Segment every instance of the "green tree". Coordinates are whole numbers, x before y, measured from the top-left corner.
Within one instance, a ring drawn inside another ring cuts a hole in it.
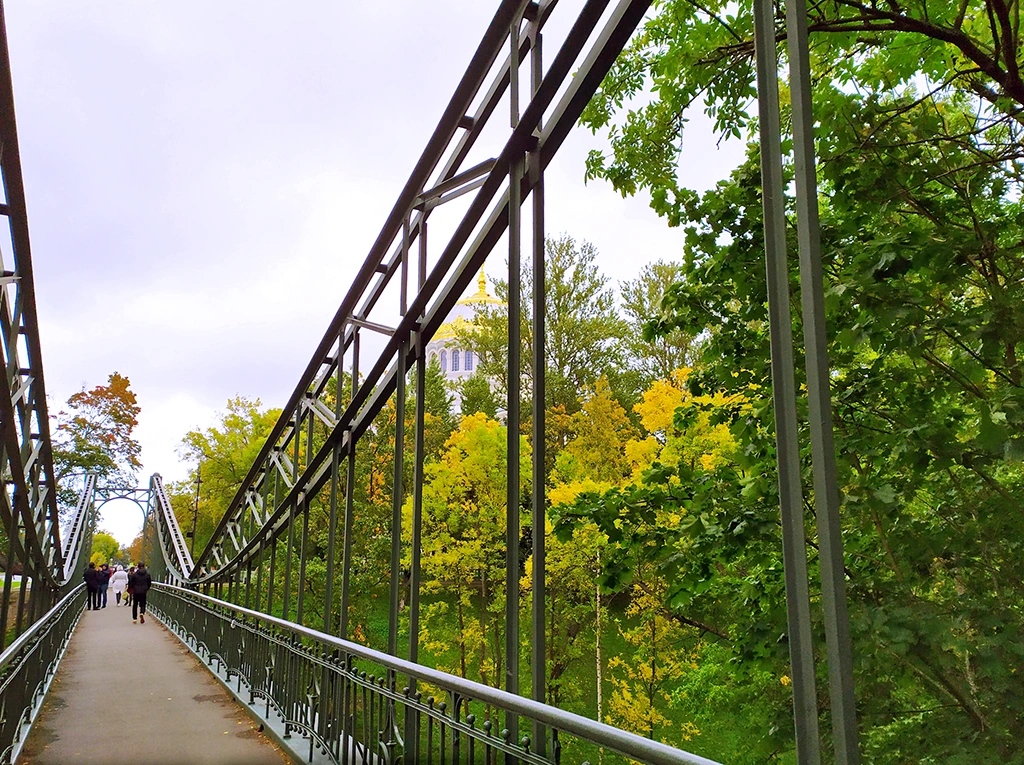
[[[425,453],[432,457],[440,454],[444,444],[455,427],[455,417],[452,411],[454,397],[441,370],[439,362],[435,358],[427,364],[425,372],[424,399],[424,435]],[[412,433],[415,426],[415,386],[409,385],[409,397],[406,405],[407,423],[407,432]],[[414,455],[410,450],[410,459]]]
[[[1022,316],[1022,54],[1016,2],[969,0],[950,4],[827,2],[809,8],[831,379],[863,749],[868,762],[1021,762],[1024,696],[1011,678],[1019,674],[1024,654],[1008,635],[1020,634],[1021,522],[1017,506],[1023,481],[1020,461]],[[611,155],[592,154],[589,176],[605,178],[625,194],[645,188],[670,225],[687,225],[685,269],[646,337],[677,330],[709,338],[689,383],[692,393],[717,392],[733,403],[713,415],[730,427],[737,446],[732,462],[715,466],[655,465],[642,484],[580,503],[601,528],[617,529],[605,576],[624,577],[643,559],[657,558],[675,585],[667,596],[678,614],[713,625],[729,642],[739,670],[779,675],[785,658],[771,648],[771,635],[784,629],[778,543],[757,146],[729,180],[702,196],[684,188],[678,177],[678,152],[689,109],[703,106],[722,135],[750,137],[753,87],[751,2],[664,2],[608,78],[583,119],[611,139]],[[682,507],[681,523],[659,528],[645,526],[639,508]]]
[[[621,342],[625,329],[623,322],[616,312],[613,288],[596,264],[597,250],[590,242],[578,242],[566,234],[558,238],[548,237],[545,246],[545,273],[547,406],[564,406],[569,413],[578,410],[578,393],[603,374],[614,373],[621,365]],[[460,341],[475,352],[479,358],[478,373],[495,382],[498,399],[507,398],[508,306],[483,306],[471,327],[459,331]],[[522,272],[521,354],[525,386],[532,379],[531,364],[532,323],[531,314],[532,275],[528,264]],[[498,297],[507,301],[508,282],[499,280],[494,284]]]
[[[495,418],[499,407],[490,382],[482,373],[478,372],[462,380],[460,384],[461,403],[460,401],[461,416],[465,417],[479,412],[490,418]]]
[[[503,674],[505,587],[506,428],[478,412],[465,417],[450,438],[440,460],[427,466],[423,490],[423,592],[429,596],[442,596],[425,604],[422,629],[423,645],[433,654],[439,668],[492,685],[500,685]],[[530,449],[524,437],[521,446],[521,496],[529,495]],[[412,501],[405,504],[405,529],[411,528]]]
[[[970,98],[974,117],[966,131],[951,131],[950,138],[974,142],[976,150],[1006,163],[1019,159],[1021,130],[1019,115],[1024,103],[1024,48],[1021,44],[1018,3],[1005,0],[966,0],[936,5],[923,2],[891,3],[831,0],[808,7],[816,116],[845,118],[832,101],[837,94],[857,93],[867,100],[881,96],[907,98],[881,113],[877,122],[861,123],[860,136],[870,136],[873,126],[905,111],[929,110],[934,99]],[[587,161],[587,176],[604,178],[625,195],[648,189],[654,208],[676,226],[687,221],[686,206],[695,195],[679,183],[679,157],[691,109],[703,109],[721,136],[749,138],[754,124],[750,106],[755,99],[752,2],[665,0],[621,55],[582,117],[583,123],[609,137],[611,154],[594,150]],[[784,29],[784,5],[775,5],[777,30]],[[828,136],[828,125],[819,126],[818,136]]]
[[[626,616],[634,623],[618,629],[630,648],[630,656],[614,656],[608,663],[613,692],[609,700],[606,721],[648,738],[662,740],[689,741],[700,732],[692,722],[683,723],[676,731],[665,712],[673,701],[673,692],[689,669],[695,669],[697,665],[682,645],[690,628],[683,627],[663,610],[665,584],[656,581],[634,583],[631,601],[626,609]]]
[[[93,534],[92,550],[90,560],[98,565],[105,563],[109,563],[119,556],[121,547],[117,540],[107,531],[99,531]]]
[[[587,479],[617,485],[630,475],[630,471],[625,452],[625,444],[634,434],[633,428],[623,408],[613,396],[606,378],[600,377],[585,395],[580,409],[572,418],[572,437],[557,456],[551,480],[566,483]]]
[[[629,366],[637,370],[641,376],[640,386],[645,388],[658,379],[667,379],[678,369],[692,366],[697,343],[694,337],[677,328],[650,340],[644,338],[643,328],[646,323],[660,316],[662,299],[666,291],[681,278],[683,271],[682,263],[659,261],[644,265],[636,279],[622,282],[620,288],[623,309],[628,325],[628,330],[624,337]]]
[[[848,96],[841,105],[850,125],[828,133],[822,173],[822,221],[837,460],[842,497],[850,612],[857,663],[858,702],[867,759],[889,764],[925,757],[940,761],[1020,761],[1024,695],[1012,678],[1024,664],[1024,652],[1012,636],[1024,629],[1016,602],[1024,595],[1021,542],[1024,526],[1016,506],[1024,483],[1016,435],[1024,424],[1020,362],[1024,324],[1022,284],[1024,245],[1019,189],[1002,166],[980,161],[969,142],[960,148],[940,137],[973,119],[957,103],[935,102],[933,110],[898,109]],[[712,421],[727,424],[737,447],[712,466],[682,459],[667,466],[655,464],[641,484],[581,500],[577,507],[612,539],[605,574],[610,583],[621,582],[645,560],[657,560],[671,588],[666,596],[679,615],[729,639],[740,672],[784,675],[787,659],[774,640],[786,630],[774,462],[775,452],[756,149],[733,177],[688,206],[686,274],[667,296],[665,317],[650,329],[707,333],[700,366],[688,381],[691,393],[718,392],[718,406],[704,406]],[[680,433],[702,415],[700,407],[688,407],[675,416]],[[677,522],[649,523],[650,512],[678,512]],[[880,109],[890,117],[866,139],[858,126],[878,123]],[[784,732],[789,711],[779,707],[776,718]],[[804,484],[810,487],[809,455],[805,455]]]
[[[546,650],[546,699],[548,704],[589,715],[589,704],[593,688],[579,682],[578,676],[584,666],[599,658],[598,611],[601,607],[594,580],[599,573],[599,552],[606,540],[593,524],[575,530],[572,536],[563,540],[553,535],[550,521],[546,526],[545,609]],[[522,588],[527,594],[532,588],[532,556],[526,562]],[[600,681],[600,668],[596,674]]]
[[[201,478],[195,549],[197,555],[203,550],[226,511],[281,413],[279,409],[263,409],[260,401],[238,396],[229,400],[225,410],[218,414],[219,422],[207,428],[189,431],[184,437],[179,453],[182,458],[194,464],[185,480],[168,485],[168,492],[175,515],[183,530],[191,530],[196,497],[196,476]]]

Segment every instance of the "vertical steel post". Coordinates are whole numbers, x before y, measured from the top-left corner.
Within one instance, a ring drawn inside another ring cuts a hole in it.
[[[394,468],[392,492],[392,507],[388,651],[391,655],[397,655],[400,590],[402,577],[401,560],[401,535],[402,507],[404,500],[405,403],[408,371],[407,360],[410,345],[408,339],[400,344],[396,363],[395,414]],[[410,214],[407,210],[403,223],[402,235],[400,285],[400,314],[404,317],[407,312],[407,302],[410,240]]]
[[[400,290],[400,315],[404,317],[407,312],[408,306],[409,259],[410,239],[410,219],[408,213],[403,221],[400,278],[400,282],[399,286]]]
[[[264,516],[270,516],[271,508],[276,506],[279,493],[280,479],[279,468],[272,462],[268,462],[266,471],[264,475],[264,496],[262,510]],[[265,537],[259,546],[259,557],[257,567],[257,578],[254,605],[256,610],[262,610],[263,596],[263,579],[264,559],[266,544]],[[255,511],[250,511],[252,536],[259,534],[261,522],[255,515]],[[283,454],[283,447],[276,447],[271,453]],[[271,491],[271,480],[273,480],[273,488]]]
[[[192,527],[191,532],[190,555],[194,557],[195,538],[196,534],[201,482],[201,462],[197,464],[196,479],[196,490],[195,501],[193,511]]]
[[[296,623],[304,626],[303,611],[305,590],[306,560],[308,545],[309,511],[309,503],[307,498],[303,497],[302,508],[302,531],[299,556],[299,568],[296,605]]]
[[[19,587],[18,602],[15,625],[15,637],[19,636],[23,631],[23,625],[25,614],[25,603],[26,591],[30,588],[27,586],[31,584],[32,575],[31,564],[27,550],[25,550],[26,556],[22,563],[22,573],[21,586]]]
[[[788,633],[794,701],[797,758],[799,765],[818,765],[820,753],[801,483],[789,287],[786,248],[784,185],[782,173],[781,132],[773,6],[771,0],[754,0],[754,18],[767,284],[779,490],[782,523],[784,572],[787,597]]]
[[[532,306],[533,333],[532,358],[532,527],[532,578],[531,645],[532,699],[544,703],[546,691],[546,623],[545,614],[546,592],[546,478],[545,470],[546,450],[546,342],[545,334],[546,300],[544,201],[544,185],[539,142],[529,156],[529,170],[532,189],[532,277],[533,283]],[[542,59],[542,38],[539,21],[535,19],[532,24],[531,71],[532,92],[536,94],[543,76]],[[534,752],[542,756],[546,754],[546,730],[542,723],[534,720],[532,734]],[[536,133],[539,137],[542,127],[539,123]]]
[[[343,576],[339,636],[348,639],[348,619],[351,571],[352,536],[354,524],[354,499],[356,447],[356,441],[351,430],[348,433],[347,454],[348,458],[347,467],[346,503],[344,521],[343,560]],[[353,354],[350,385],[353,399],[358,389],[360,345],[360,336],[357,328],[353,335]],[[339,411],[341,411],[339,395]]]
[[[806,0],[787,0],[787,31],[793,120],[797,218],[804,336],[814,481],[814,491],[822,584],[822,601],[826,636],[835,761],[838,765],[856,765],[860,762],[852,662],[852,649],[846,595],[842,537],[831,406],[818,203],[807,23]]]
[[[282,601],[282,618],[290,620],[290,613],[291,577],[295,530],[295,526],[301,512],[299,508],[303,507],[305,503],[305,495],[300,493],[294,506],[288,525],[288,534],[286,546],[285,568]]]
[[[262,588],[263,584],[264,558],[265,554],[266,540],[260,542],[259,549],[259,557],[256,566],[257,577],[256,581],[255,600],[255,610],[260,611],[263,601],[263,592]]]
[[[270,547],[271,549],[268,575],[268,593],[266,614],[273,615],[273,611],[276,565],[276,557],[279,539],[273,536],[270,541]]]
[[[27,611],[25,628],[28,629],[36,621],[38,612],[38,607],[43,595],[42,591],[41,576],[36,575],[32,577],[30,586],[27,595]]]
[[[417,329],[416,340],[414,466],[413,489],[413,506],[411,536],[411,560],[409,580],[409,661],[418,662],[422,541],[423,474],[425,455],[424,430],[425,426],[425,391],[426,351],[421,332]],[[422,289],[426,278],[427,264],[427,230],[425,214],[420,220],[418,259],[418,288]],[[417,716],[407,712],[406,741],[415,741],[414,747],[418,745]],[[418,747],[413,748],[413,762],[418,758]],[[411,688],[415,691],[415,680],[410,678]]]
[[[351,580],[352,539],[354,523],[354,493],[356,462],[355,443],[350,440],[346,466],[346,491],[344,515],[342,562],[343,571],[342,578],[342,590],[340,607],[339,636],[348,640],[348,632]],[[352,438],[351,430],[347,437]]]
[[[244,603],[246,608],[250,608],[251,598],[252,566],[251,560],[246,562],[245,581],[245,596]]]
[[[413,483],[413,508],[411,526],[411,559],[409,575],[409,644],[408,659],[412,662],[418,662],[421,559],[421,543],[423,491],[425,404],[425,384],[426,354],[421,334],[416,334],[415,391],[414,470]],[[408,746],[415,747],[418,741],[417,716],[408,708],[406,712],[405,739]],[[410,678],[410,687],[414,692],[416,684],[415,679]]]
[[[336,444],[332,451],[332,458],[329,500],[329,520],[327,562],[326,570],[324,616],[323,631],[330,634],[333,622],[333,585],[335,562],[336,533],[339,484],[339,468],[341,449],[341,444]],[[343,596],[347,594],[343,586]],[[343,572],[347,576],[347,569]],[[341,608],[345,608],[344,601]]]
[[[8,618],[13,582],[13,572],[15,556],[15,539],[17,538],[18,516],[14,511],[12,503],[11,522],[8,530],[8,549],[7,558],[8,564],[5,569],[3,595],[0,605],[0,650],[6,647],[6,637],[8,629]]]
[[[290,619],[290,599],[292,559],[294,543],[294,527],[298,517],[300,504],[304,501],[304,496],[300,494],[295,503],[289,508],[288,527],[288,535],[285,549],[284,576],[282,598],[282,618]],[[296,405],[293,436],[294,442],[294,451],[292,483],[297,484],[299,475],[301,455],[301,418],[302,404]],[[309,428],[312,432],[313,421],[311,416]],[[277,546],[275,540],[275,552]]]
[[[388,635],[388,654],[397,655],[397,643],[401,570],[401,534],[402,506],[404,498],[404,427],[407,367],[406,362],[409,345],[407,340],[400,344],[396,363],[394,460],[393,467],[390,580]]]
[[[520,465],[521,349],[521,185],[524,173],[524,155],[518,152],[509,171],[509,237],[507,413],[506,575],[505,580],[506,613],[505,656],[505,691],[519,695],[519,605]],[[510,68],[511,120],[513,129],[518,123],[519,57],[519,15],[513,19],[510,32]],[[513,741],[518,738],[518,717],[510,711],[506,716],[506,728],[512,732]],[[506,754],[505,762],[511,764],[515,758]]]

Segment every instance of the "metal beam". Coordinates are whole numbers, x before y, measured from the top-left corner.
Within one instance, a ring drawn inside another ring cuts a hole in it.
[[[786,228],[781,146],[781,131],[773,5],[771,0],[754,0],[754,19],[766,263],[769,313],[772,379],[780,505],[783,531],[783,556],[788,622],[787,635],[791,661],[798,765],[819,765],[820,756],[813,648],[804,524],[796,401],[789,280],[786,246]]]

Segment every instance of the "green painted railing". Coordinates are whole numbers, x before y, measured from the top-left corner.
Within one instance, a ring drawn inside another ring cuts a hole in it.
[[[269,721],[275,717],[284,723],[284,738],[305,738],[299,747],[312,763],[316,752],[335,763],[523,763],[529,765],[561,765],[566,740],[581,740],[649,765],[716,765],[712,761],[557,708],[397,658],[330,635],[172,585],[154,584],[148,608],[216,671],[231,682],[238,695]],[[548,730],[547,740],[539,748],[520,732],[500,728],[495,721],[508,719],[509,714],[518,719],[520,731],[530,730],[536,721]]]
[[[86,585],[80,584],[74,588],[0,654],[0,764],[9,765],[15,760],[67,647],[70,638],[85,605]]]

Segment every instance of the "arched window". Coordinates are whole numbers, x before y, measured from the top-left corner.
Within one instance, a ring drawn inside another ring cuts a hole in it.
[[[448,372],[447,359],[447,351],[441,351],[440,358],[440,364],[442,372]]]
[[[437,354],[433,352],[429,355],[428,364],[431,364],[437,361]]]
[[[465,362],[464,367],[466,371],[472,371],[473,367],[473,352],[468,349],[465,353]]]
[[[459,371],[459,350],[453,350],[451,359],[452,363],[452,371],[454,372]]]

